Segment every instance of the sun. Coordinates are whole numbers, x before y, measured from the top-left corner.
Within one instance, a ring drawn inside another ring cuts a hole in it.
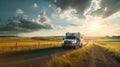
[[[92,22],[91,24],[91,28],[90,26],[91,30],[93,30],[94,31],[102,29],[101,28],[101,24],[98,22]]]

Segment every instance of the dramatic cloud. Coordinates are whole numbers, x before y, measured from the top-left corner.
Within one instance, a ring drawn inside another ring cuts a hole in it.
[[[103,18],[110,16],[115,13],[119,11],[120,9],[119,5],[120,7],[120,0],[101,0],[101,5],[100,3],[101,9],[95,12],[94,14],[98,15],[96,14],[102,14],[103,16]],[[107,8],[107,10],[105,12],[104,9],[105,9]]]
[[[30,32],[42,29],[52,29],[52,23],[51,25],[49,18],[44,14],[46,13],[40,13],[42,14],[38,16],[41,16],[36,18],[38,20],[33,21],[29,20],[24,16],[18,16],[11,19],[10,18],[8,24],[5,25],[1,27],[0,28],[1,31],[13,31],[26,32]]]
[[[92,11],[91,15],[97,16],[95,15],[99,16],[103,16],[101,17],[105,18],[120,10],[120,6],[119,8],[120,4],[120,0],[58,0],[55,2],[54,3],[55,0],[49,0],[47,1],[52,1],[52,3],[56,5],[58,7],[62,9],[62,11],[63,11],[69,8],[70,7],[77,10],[78,14],[82,17],[81,18],[85,16],[83,15],[85,10],[87,10],[89,7],[93,9],[93,13]]]
[[[90,15],[97,10],[101,8],[100,4],[101,0],[92,0],[90,5],[88,9],[86,11],[85,9],[84,16]]]
[[[68,25],[73,26],[77,26],[81,25],[84,21],[82,20],[85,20],[78,17],[76,9],[74,9],[70,8],[61,13],[61,9],[60,8],[56,8],[55,12],[52,14],[52,17],[55,17],[56,19],[56,17],[62,20],[66,20],[68,23]]]
[[[88,14],[94,16],[102,16],[100,17],[104,18],[108,17],[120,10],[119,5],[120,5],[120,1],[118,0],[92,0],[91,3],[90,7],[89,8],[86,12],[86,14]],[[115,4],[114,5],[114,3],[115,3]]]
[[[32,20],[35,22],[40,23],[38,24],[44,23],[48,23],[48,24],[52,21],[49,19],[50,18],[46,16],[46,12],[44,12],[40,13],[35,19]]]
[[[60,14],[59,17],[62,18],[69,20],[72,20],[74,16],[74,15],[76,12],[76,10],[74,9],[71,9],[67,10]]]
[[[39,4],[35,3],[34,2],[33,7],[37,8],[39,6],[37,5]]]
[[[17,9],[16,12],[18,14],[23,14],[25,12],[21,9]]]
[[[62,13],[63,12],[69,8],[71,8],[76,9],[79,14],[80,17],[84,17],[83,14],[84,10],[86,9],[87,5],[89,2],[89,0],[57,0],[57,2],[53,2],[56,6],[62,9]]]

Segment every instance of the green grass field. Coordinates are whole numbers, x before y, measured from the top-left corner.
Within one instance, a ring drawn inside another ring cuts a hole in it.
[[[99,44],[99,46],[103,47],[106,51],[110,53],[110,55],[114,57],[119,61],[120,61],[120,39],[100,39],[97,41]]]

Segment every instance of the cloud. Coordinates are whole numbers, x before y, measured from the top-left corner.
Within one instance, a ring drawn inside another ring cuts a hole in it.
[[[113,19],[120,18],[120,11],[119,11],[115,13],[114,14],[107,18],[106,19],[108,20]]]
[[[76,10],[74,9],[69,9],[65,11],[60,14],[59,17],[62,18],[69,20],[72,20],[74,16],[73,14],[77,13],[76,12]]]
[[[84,8],[88,6],[87,5],[89,1],[90,0],[58,0],[55,2],[51,0],[53,4],[59,8],[61,8],[61,12],[63,12],[69,8],[71,8],[76,9],[78,13],[79,13],[81,18],[83,18],[83,16],[84,18],[83,13],[86,8]]]
[[[94,1],[95,1],[96,6],[93,5],[93,7],[94,9],[91,9],[92,11],[90,15],[95,16],[102,16],[102,18],[106,18],[119,11],[120,10],[119,6],[120,2],[120,0],[98,0],[92,0],[91,4],[95,4],[94,3]],[[98,10],[93,10],[95,9],[97,8],[97,9]],[[96,1],[97,1],[99,2],[97,3]],[[96,7],[98,6],[99,8]],[[114,5],[114,3],[115,3],[115,4]]]
[[[70,7],[71,8],[76,9],[78,13],[80,16],[80,18],[85,18],[84,14],[84,10],[85,12],[87,8],[88,9],[92,4],[95,8],[96,7],[92,13],[91,14],[91,15],[96,16],[103,16],[101,17],[105,18],[115,13],[120,10],[119,5],[120,7],[120,0],[57,0],[55,3],[54,0],[47,0],[50,1],[56,6],[62,9],[62,12]],[[107,11],[105,11],[106,9],[107,7]]]
[[[62,8],[56,8],[55,11],[50,15],[53,17],[59,17],[60,14],[62,10],[60,9]]]
[[[102,12],[104,18],[108,17],[117,12],[120,10],[120,6],[119,8],[120,4],[120,0],[102,0],[101,3],[101,8],[102,6],[101,10],[96,11],[96,14],[99,14],[99,12]],[[107,8],[107,11],[104,11],[105,8]]]
[[[45,15],[47,14],[41,13],[40,17],[37,17],[35,18],[39,20],[32,21],[26,18],[24,17],[26,16],[20,16],[22,15],[12,18],[13,19],[9,19],[8,25],[7,23],[5,26],[0,27],[0,31],[12,31],[25,32],[30,32],[38,30],[43,30],[41,29],[46,30],[48,30],[53,28],[53,26],[51,22],[50,24],[50,19]]]
[[[37,2],[36,4],[35,2],[33,5],[34,8],[37,8],[38,6]]]
[[[18,14],[23,14],[25,12],[21,9],[17,9],[16,12]]]
[[[48,7],[52,7],[51,3],[50,5],[49,3]]]
[[[56,8],[56,9],[52,16],[55,17],[60,18],[58,19],[63,19],[67,21],[68,21],[69,24],[73,26],[77,26],[81,25],[84,21],[84,19],[79,18],[77,13],[76,9],[74,9],[70,8],[61,13],[61,9],[60,8]]]
[[[54,0],[54,3],[58,2],[56,1],[58,0]]]
[[[104,11],[107,11],[107,8],[104,8]]]
[[[48,25],[51,21],[47,15],[46,16],[46,12],[43,12],[39,14],[34,20],[36,22],[40,24],[43,23],[48,23]]]
[[[90,15],[97,10],[101,8],[100,4],[101,0],[92,0],[90,5],[88,9],[86,11],[85,9],[84,16]]]
[[[120,25],[119,21],[120,22],[119,18],[120,20],[120,11],[117,12],[103,20],[109,22],[116,24],[119,24]]]

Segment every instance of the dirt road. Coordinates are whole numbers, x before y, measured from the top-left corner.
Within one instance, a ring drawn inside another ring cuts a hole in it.
[[[82,62],[80,67],[120,67],[120,63],[118,62],[106,52],[101,48],[99,46],[93,45],[91,50],[88,55],[88,57],[84,60]]]
[[[13,57],[4,58],[0,58],[0,67],[31,67],[37,64],[46,62],[47,60],[48,62],[49,58],[50,60],[53,55],[61,55],[69,51],[71,50],[69,50],[63,49],[59,47],[57,48],[47,49],[39,50],[41,51],[30,52],[30,53],[19,56]]]
[[[0,67],[34,67],[36,64],[43,63],[51,59],[52,55],[57,55],[55,54],[59,55],[59,56],[68,52],[70,52],[73,50],[68,50],[60,48],[56,48],[54,49],[46,49],[39,51],[31,52],[27,54],[15,57],[4,58],[0,58]],[[120,67],[120,63],[119,63],[106,52],[101,48],[95,45],[93,45],[91,49],[86,58],[82,61],[81,62],[80,64],[82,64],[78,67]]]

